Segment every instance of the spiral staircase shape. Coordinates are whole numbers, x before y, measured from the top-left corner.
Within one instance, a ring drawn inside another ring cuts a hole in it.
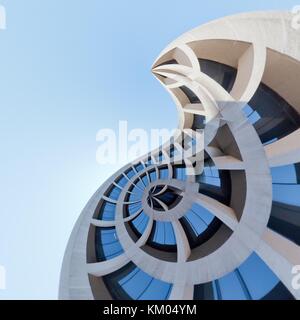
[[[120,169],[99,188],[85,207],[74,228],[65,253],[60,282],[60,299],[162,299],[178,300],[197,299],[201,300],[260,299],[300,299],[300,291],[293,286],[293,267],[300,264],[300,95],[297,82],[300,78],[300,33],[292,28],[292,15],[287,12],[258,12],[227,17],[199,27],[181,36],[165,48],[152,67],[152,72],[169,93],[177,106],[180,132],[171,143],[166,144]],[[192,145],[202,142],[203,149],[181,159],[187,142]]]

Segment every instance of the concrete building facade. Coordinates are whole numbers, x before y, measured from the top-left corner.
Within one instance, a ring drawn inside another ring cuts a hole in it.
[[[199,27],[184,34],[166,47],[155,62],[152,71],[174,100],[179,116],[179,128],[183,134],[178,135],[169,143],[120,169],[97,190],[84,209],[73,230],[66,251],[62,268],[59,295],[60,299],[174,299],[178,300],[197,299],[201,300],[268,299],[300,299],[300,292],[293,284],[295,266],[300,265],[300,70],[300,31],[293,28],[291,12],[258,12],[227,17]],[[186,143],[192,144],[203,139],[203,150],[180,161]]]

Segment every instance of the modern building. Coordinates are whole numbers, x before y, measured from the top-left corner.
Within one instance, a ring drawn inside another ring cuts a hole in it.
[[[257,12],[227,17],[204,25],[186,33],[167,46],[154,63],[152,71],[174,100],[180,119],[179,128],[198,130],[199,137],[204,137],[203,163],[194,175],[190,174],[199,159],[187,159],[181,164],[176,157],[185,146],[181,140],[182,136],[175,137],[172,146],[164,145],[158,150],[121,169],[100,187],[85,207],[74,228],[67,247],[62,268],[59,299],[177,299],[223,300],[244,299],[254,300],[265,299],[300,299],[300,291],[295,284],[297,268],[300,264],[300,74],[300,31],[293,28],[293,14],[286,12]],[[191,135],[189,139],[193,144],[195,137]]]

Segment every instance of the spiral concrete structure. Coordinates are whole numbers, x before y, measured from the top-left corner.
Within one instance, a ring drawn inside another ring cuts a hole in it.
[[[59,299],[174,299],[178,300],[195,299],[221,300],[234,299],[300,299],[300,290],[295,290],[293,267],[300,264],[300,96],[299,88],[300,70],[300,32],[292,28],[292,14],[285,12],[258,12],[227,17],[204,25],[186,33],[167,46],[154,63],[152,72],[170,94],[178,108],[180,133],[169,143],[124,167],[107,180],[95,193],[82,212],[71,235],[64,258],[60,283]],[[182,152],[187,144],[193,145],[200,143],[203,147],[180,161]]]

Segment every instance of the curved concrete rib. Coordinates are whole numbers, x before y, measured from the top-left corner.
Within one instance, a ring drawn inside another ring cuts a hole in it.
[[[91,225],[92,225],[96,227],[107,228],[114,227],[116,225],[116,221],[115,220],[111,221],[106,221],[102,220],[92,219],[91,221]]]
[[[169,300],[193,300],[194,288],[194,286],[185,284],[175,283],[172,288],[171,295],[170,293]]]
[[[187,57],[191,67],[192,67],[193,73],[197,74],[198,73],[200,72],[200,65],[197,57],[192,49],[186,44],[183,44],[178,46],[178,49],[182,51],[186,56]],[[181,64],[182,64],[180,60],[178,58],[178,62]]]
[[[102,198],[104,200],[111,203],[116,204],[117,202],[117,200],[115,200],[103,195]]]
[[[287,136],[269,145],[265,146],[265,149],[270,166],[273,167],[287,165],[296,163],[300,162],[300,129],[299,129]]]
[[[245,169],[245,167],[243,161],[231,156],[221,156],[217,157],[213,157],[213,160],[216,166],[219,170],[241,170]]]
[[[189,104],[191,103],[184,105],[183,110],[185,111],[183,112],[194,114],[201,115],[205,116],[206,114],[206,113],[202,105],[203,104]]]
[[[110,260],[104,261],[103,262],[91,263],[87,264],[87,272],[92,275],[95,276],[100,277],[111,273],[121,268],[127,264],[130,260],[125,253],[121,255],[116,257]]]
[[[116,220],[110,221],[100,220],[96,219],[92,219],[91,222],[91,224],[97,227],[113,227],[115,226],[117,222]],[[142,211],[142,209],[140,209],[134,214],[122,220],[125,222],[128,222],[136,218]]]
[[[169,71],[155,71],[159,74],[169,78],[176,81],[176,84],[172,84],[172,88],[178,87],[185,86],[191,90],[198,98],[201,102],[205,112],[207,123],[213,119],[218,115],[219,109],[215,100],[206,86],[207,85],[200,83],[203,81],[194,81],[188,78],[188,74],[181,73],[184,75],[173,73]],[[220,85],[206,75],[201,73],[200,73],[196,80],[202,80],[210,82],[211,84],[224,90]],[[176,65],[172,65],[172,69],[176,69]],[[182,109],[186,103],[181,105]],[[170,89],[170,85],[165,87]]]
[[[234,230],[238,224],[238,220],[235,213],[233,209],[229,207],[224,205],[218,201],[202,194],[199,194],[194,197],[195,202],[202,206],[203,207],[208,210],[220,220],[232,230]]]
[[[238,72],[236,80],[233,88],[230,94],[238,101],[249,101],[255,93],[261,82],[264,73],[267,53],[266,48],[263,44],[259,43],[255,43],[250,45],[249,47],[240,58],[238,64]]]
[[[153,219],[150,219],[146,228],[146,229],[140,239],[137,241],[136,246],[140,247],[144,246],[147,242],[151,234],[152,229],[153,225]]]
[[[191,251],[189,243],[185,232],[182,226],[179,221],[180,220],[176,220],[172,222],[172,224],[176,240],[177,248],[177,261],[180,262],[186,262],[189,257],[191,253]]]
[[[118,203],[118,200],[112,199],[108,197],[103,195],[102,198],[104,200],[111,203],[116,204]],[[134,204],[140,202],[140,200],[136,200],[134,201],[129,201],[123,203],[125,204]]]

